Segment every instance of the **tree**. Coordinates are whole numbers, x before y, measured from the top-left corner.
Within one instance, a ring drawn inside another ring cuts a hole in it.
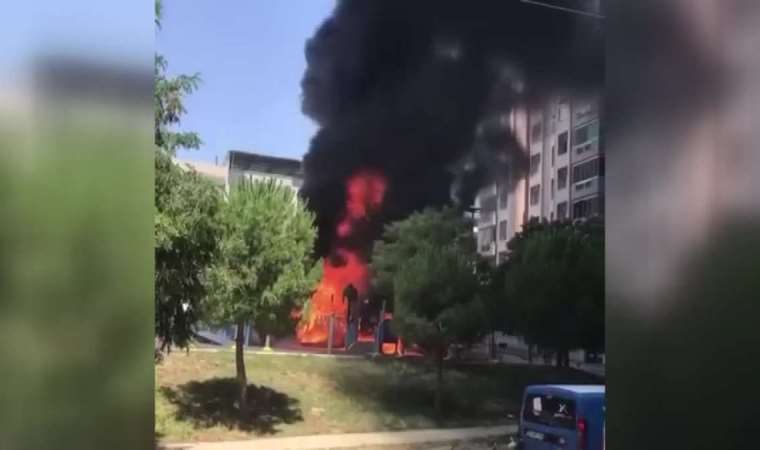
[[[313,215],[289,188],[272,179],[264,181],[243,181],[232,189],[227,202],[223,205],[220,220],[222,228],[218,243],[218,256],[208,272],[208,297],[205,307],[206,316],[213,322],[220,324],[233,323],[237,326],[235,345],[237,379],[239,383],[239,408],[243,418],[248,415],[247,394],[247,379],[243,355],[245,325],[251,322],[260,333],[275,335],[292,331],[295,321],[292,313],[310,294],[318,279],[320,265],[311,258],[316,233]]]
[[[604,346],[604,229],[601,221],[593,219],[588,221],[576,223],[566,222],[531,222],[507,244],[511,252],[503,277],[504,295],[507,307],[504,316],[509,318],[507,324],[524,336],[529,342],[557,351],[557,365],[565,366],[569,365],[568,351],[582,347],[592,350],[601,350]]]
[[[186,348],[193,335],[193,327],[198,320],[202,301],[206,294],[204,275],[213,260],[216,249],[216,237],[219,231],[218,215],[222,200],[221,191],[196,172],[184,170],[176,165],[166,153],[158,152],[155,157],[155,268],[154,272],[155,292],[155,332],[161,351],[169,351],[172,345]]]
[[[158,343],[156,356],[160,356],[160,351],[167,351],[174,345],[186,348],[193,334],[192,327],[197,322],[200,303],[205,295],[203,276],[213,257],[217,227],[216,218],[221,200],[221,191],[194,171],[181,168],[171,160],[178,147],[198,148],[202,142],[196,133],[171,131],[171,127],[176,126],[186,111],[182,102],[184,95],[193,92],[199,81],[198,75],[170,78],[166,76],[166,59],[156,54],[155,65],[156,84],[154,93],[156,154],[155,162],[155,332]],[[155,1],[155,22],[158,29],[161,25],[162,3]]]
[[[476,255],[475,242],[472,235],[472,225],[466,220],[452,207],[442,209],[427,209],[420,213],[414,213],[404,220],[395,222],[387,225],[380,240],[375,242],[371,260],[373,290],[374,294],[390,301],[387,306],[392,310],[394,295],[394,277],[400,270],[403,263],[425,248],[432,246],[444,246],[453,245],[468,255]]]
[[[485,334],[485,308],[480,294],[481,284],[475,269],[478,258],[470,224],[451,209],[424,211],[387,227],[382,239],[375,246],[372,265],[377,286],[388,294],[392,294],[394,315],[393,323],[394,331],[406,341],[419,345],[431,355],[436,367],[437,378],[434,404],[437,414],[442,414],[443,372],[443,362],[451,344],[476,341]]]
[[[182,74],[172,77],[167,75],[168,62],[161,54],[156,54],[154,64],[155,87],[154,92],[154,139],[157,146],[173,156],[178,148],[199,148],[202,142],[197,133],[193,132],[180,132],[171,129],[180,123],[181,118],[186,112],[182,99],[196,90],[201,81],[199,74],[186,75]],[[155,22],[157,29],[161,29],[163,8],[161,0],[155,0]]]

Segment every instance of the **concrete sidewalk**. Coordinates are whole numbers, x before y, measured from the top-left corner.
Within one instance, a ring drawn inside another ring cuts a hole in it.
[[[446,442],[487,438],[509,435],[517,432],[517,425],[506,425],[502,426],[450,429],[437,429],[390,432],[358,433],[267,438],[244,441],[233,441],[206,443],[167,444],[159,445],[159,449],[184,450],[304,450],[350,448],[369,446],[399,445]]]

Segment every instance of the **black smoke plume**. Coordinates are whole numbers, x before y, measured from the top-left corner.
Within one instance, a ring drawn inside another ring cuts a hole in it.
[[[319,230],[318,254],[327,254],[334,243],[335,226],[345,202],[345,180],[360,169],[380,170],[389,180],[384,209],[356,248],[366,247],[387,221],[401,218],[418,209],[452,202],[452,185],[457,202],[467,207],[479,186],[496,170],[506,167],[519,170],[522,153],[512,135],[485,131],[477,126],[490,114],[507,111],[516,101],[531,102],[559,90],[597,88],[603,80],[603,43],[600,20],[511,0],[482,0],[471,2],[456,0],[342,0],[306,45],[307,69],[303,78],[303,111],[321,125],[304,159],[305,182],[301,192],[316,213]]]

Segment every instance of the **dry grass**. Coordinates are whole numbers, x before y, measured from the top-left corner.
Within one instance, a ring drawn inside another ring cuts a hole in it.
[[[231,352],[172,353],[156,370],[156,435],[166,441],[209,441],[254,438],[258,436],[280,436],[487,425],[507,423],[518,411],[521,392],[526,384],[552,382],[599,382],[595,377],[571,370],[558,371],[549,367],[507,366],[463,366],[446,368],[445,416],[437,419],[432,406],[435,375],[423,361],[335,359],[292,356],[248,355],[246,361],[254,415],[242,423],[235,405],[234,356]]]

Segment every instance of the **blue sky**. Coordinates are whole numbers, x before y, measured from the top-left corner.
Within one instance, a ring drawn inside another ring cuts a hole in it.
[[[170,74],[200,72],[203,81],[198,90],[186,99],[185,105],[188,111],[179,128],[198,132],[205,143],[200,150],[180,151],[178,157],[213,162],[216,156],[221,163],[228,149],[236,149],[287,157],[301,158],[308,148],[309,141],[317,129],[314,123],[300,112],[300,80],[306,64],[303,51],[305,41],[332,11],[334,0],[245,0],[223,1],[201,0],[192,1],[164,0],[163,28],[156,34],[156,47],[168,60]]]

